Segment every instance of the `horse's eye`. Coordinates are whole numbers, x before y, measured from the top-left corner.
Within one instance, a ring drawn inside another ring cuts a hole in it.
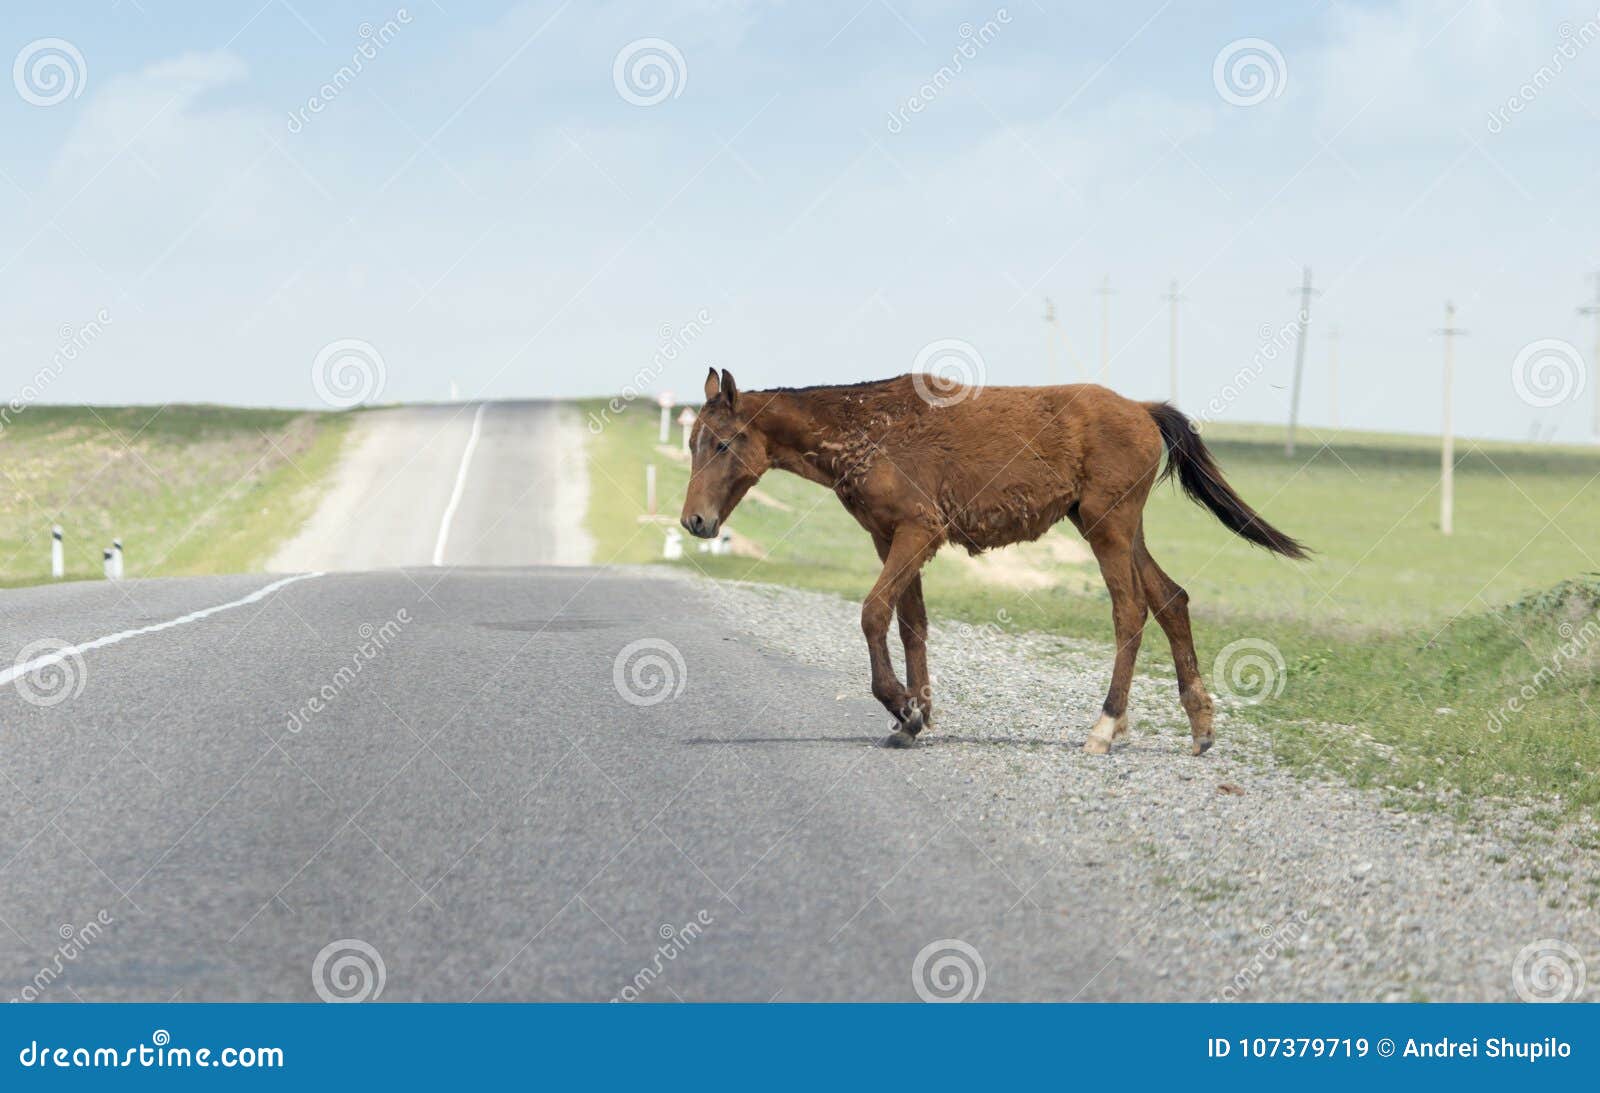
[[[725,441],[721,441],[716,444],[716,451],[719,453],[725,452],[729,449],[729,443]]]

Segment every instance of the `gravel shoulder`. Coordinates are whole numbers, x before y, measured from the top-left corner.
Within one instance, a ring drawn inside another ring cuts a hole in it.
[[[935,618],[930,652],[937,723],[918,748],[882,760],[903,765],[906,778],[941,794],[953,824],[987,844],[1012,847],[1005,874],[1036,910],[1070,915],[1076,891],[1116,892],[1129,913],[1104,928],[1124,940],[1098,980],[1079,987],[1079,997],[1096,998],[1133,959],[1155,981],[1134,986],[1135,997],[1181,1000],[1513,1000],[1522,994],[1568,995],[1583,982],[1583,962],[1600,966],[1600,862],[1593,831],[1542,829],[1532,807],[1484,802],[1468,822],[1386,805],[1377,793],[1290,772],[1272,759],[1272,726],[1252,724],[1245,709],[1218,709],[1218,745],[1202,759],[1187,756],[1187,730],[1171,679],[1141,674],[1134,683],[1132,743],[1104,759],[1080,749],[1102,696],[1111,652],[1092,643],[941,623]],[[836,597],[774,586],[721,582],[667,573],[665,578],[695,581],[724,623],[770,649],[832,673],[840,702],[870,701],[857,604]],[[1166,643],[1147,640],[1140,668],[1161,670]]]

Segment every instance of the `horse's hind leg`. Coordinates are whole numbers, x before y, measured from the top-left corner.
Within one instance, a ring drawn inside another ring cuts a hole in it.
[[[1193,755],[1201,755],[1212,746],[1214,740],[1212,699],[1206,691],[1198,665],[1191,629],[1187,593],[1161,569],[1147,550],[1141,533],[1135,543],[1134,558],[1136,569],[1150,607],[1168,638],[1178,679],[1180,700],[1191,725]]]
[[[1101,714],[1085,743],[1085,750],[1092,754],[1108,754],[1115,740],[1127,733],[1127,705],[1133,672],[1147,615],[1146,595],[1135,570],[1133,549],[1137,534],[1138,509],[1114,509],[1097,522],[1087,511],[1076,517],[1095,554],[1111,598],[1116,644],[1116,652],[1110,684]]]

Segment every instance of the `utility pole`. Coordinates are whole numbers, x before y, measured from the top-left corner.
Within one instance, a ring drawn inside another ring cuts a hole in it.
[[[1077,370],[1086,379],[1088,378],[1084,363],[1070,339],[1058,322],[1053,302],[1049,297],[1045,299],[1046,309],[1044,319],[1050,330],[1053,337],[1059,337],[1065,352],[1066,357],[1071,359],[1077,366]],[[1050,352],[1051,374],[1052,381],[1056,381],[1054,344],[1052,340]]]
[[[1179,303],[1186,298],[1180,294],[1178,279],[1172,279],[1169,289],[1163,298],[1170,303],[1170,333],[1169,356],[1170,382],[1170,400],[1176,406],[1179,396]]]
[[[1110,297],[1116,294],[1110,285],[1110,277],[1106,275],[1096,293],[1101,299],[1101,308],[1100,383],[1108,386],[1110,353],[1109,346],[1110,308]]]
[[[1310,311],[1310,300],[1315,293],[1312,287],[1312,275],[1310,267],[1304,267],[1301,285],[1295,291],[1300,297],[1300,307],[1297,317],[1298,332],[1289,420],[1285,448],[1285,455],[1291,457],[1295,454],[1295,434],[1297,425]]]
[[[1329,346],[1330,409],[1333,428],[1337,429],[1341,427],[1338,396],[1338,349],[1341,332],[1335,327],[1330,329],[1328,334]]]
[[[1595,316],[1596,328],[1594,350],[1590,360],[1590,367],[1600,371],[1600,271],[1589,274],[1589,279],[1595,284],[1595,300],[1592,304],[1581,306],[1577,309],[1580,315]],[[1600,374],[1594,377],[1595,401],[1592,423],[1592,432],[1595,440],[1600,442]]]
[[[1443,404],[1442,422],[1440,530],[1443,535],[1451,535],[1453,531],[1453,477],[1454,449],[1452,399],[1453,371],[1453,343],[1456,336],[1463,336],[1468,332],[1455,326],[1455,305],[1447,301],[1446,308],[1446,325],[1437,331],[1444,339]]]

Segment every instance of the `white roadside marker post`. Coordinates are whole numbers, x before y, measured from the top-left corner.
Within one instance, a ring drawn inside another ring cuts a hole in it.
[[[656,397],[660,408],[659,431],[658,441],[661,445],[665,445],[669,442],[670,420],[670,412],[674,402],[673,394],[669,391],[663,391]]]
[[[122,540],[114,539],[112,544],[113,558],[114,579],[122,580],[124,576],[124,554]]]
[[[107,548],[103,550],[103,573],[106,580],[116,580],[114,566],[113,553],[111,549]]]
[[[697,416],[686,406],[680,413],[677,420],[682,432],[682,451],[687,455],[690,451],[690,433]]]
[[[684,545],[683,538],[677,528],[669,528],[666,535],[663,550],[663,559],[668,560],[678,560],[682,558]]]
[[[52,531],[51,556],[51,574],[53,579],[60,579],[64,577],[64,557],[63,530],[60,525],[54,525]]]

